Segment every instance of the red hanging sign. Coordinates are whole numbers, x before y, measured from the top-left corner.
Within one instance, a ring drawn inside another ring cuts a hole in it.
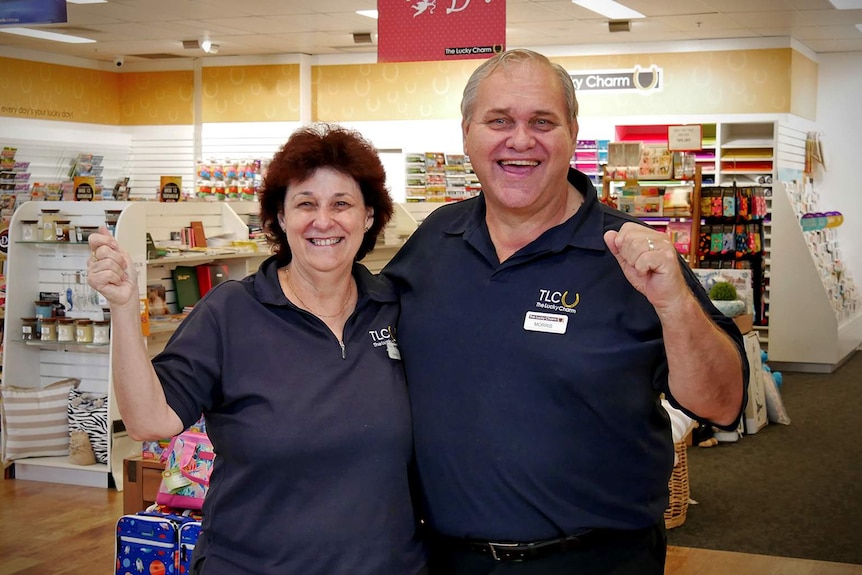
[[[378,62],[427,61],[488,58],[505,49],[506,0],[378,0]]]

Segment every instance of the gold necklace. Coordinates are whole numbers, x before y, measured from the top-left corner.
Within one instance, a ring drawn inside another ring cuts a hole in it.
[[[317,316],[323,318],[332,318],[341,316],[348,306],[352,297],[352,290],[348,289],[348,294],[344,304],[336,314],[326,315],[314,312],[309,305],[304,302],[291,282],[291,275],[288,267],[285,271],[288,286],[304,309]]]

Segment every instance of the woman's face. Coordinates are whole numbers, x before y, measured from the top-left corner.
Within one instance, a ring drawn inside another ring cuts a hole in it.
[[[345,268],[349,270],[362,243],[365,231],[373,222],[373,209],[366,207],[358,183],[351,177],[331,168],[320,168],[304,181],[290,183],[285,198],[283,212],[279,217],[279,222],[285,232],[292,255],[292,264],[318,271],[329,271]]]

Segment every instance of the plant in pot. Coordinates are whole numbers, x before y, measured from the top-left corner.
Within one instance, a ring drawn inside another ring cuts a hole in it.
[[[718,281],[709,289],[709,298],[718,310],[725,315],[729,317],[735,317],[744,313],[745,309],[745,302],[739,299],[736,288],[732,283],[725,281]]]

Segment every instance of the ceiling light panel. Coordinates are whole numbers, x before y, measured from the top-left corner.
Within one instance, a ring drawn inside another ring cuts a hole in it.
[[[577,5],[613,20],[623,20],[635,18],[645,18],[644,15],[619,3],[612,0],[571,0]]]
[[[0,28],[0,32],[39,39],[73,44],[90,43],[96,42],[96,40],[77,36],[61,34],[40,30],[26,28],[12,27],[10,28]]]
[[[829,0],[832,5],[836,8],[840,10],[849,9],[862,9],[862,0]]]

